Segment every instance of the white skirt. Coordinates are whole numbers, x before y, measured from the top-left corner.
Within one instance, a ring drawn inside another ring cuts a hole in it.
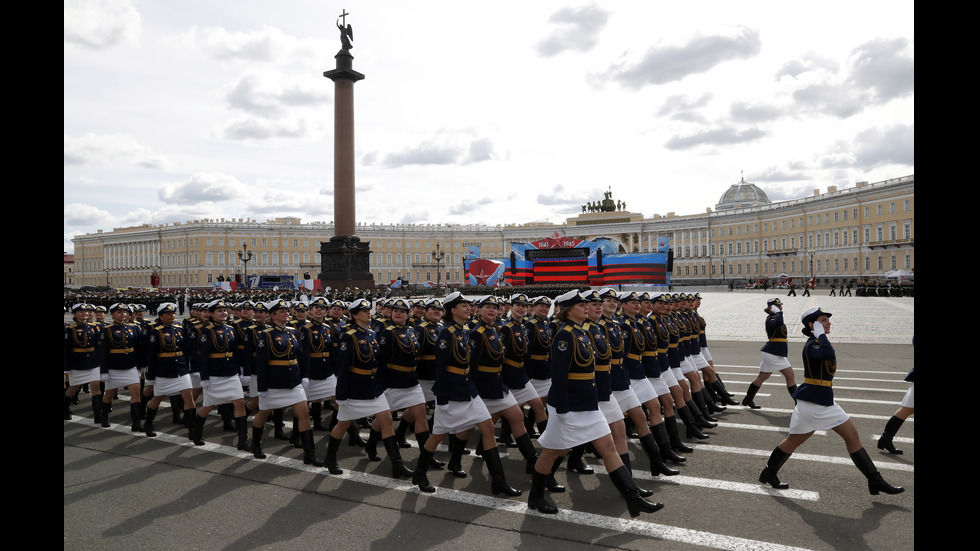
[[[289,407],[299,403],[307,401],[305,392],[301,384],[289,389],[270,389],[264,392],[258,392],[260,410],[272,410]]]
[[[539,398],[539,397],[532,385],[526,385],[520,389],[510,389],[510,393],[514,396],[515,402],[522,405]]]
[[[669,387],[667,381],[662,378],[658,378],[648,379],[656,392],[657,396],[661,396],[670,393]]]
[[[101,378],[100,368],[99,367],[88,370],[73,370],[69,371],[69,386],[78,386],[84,384],[95,382],[99,382]]]
[[[660,374],[660,379],[669,387],[674,386],[678,386],[678,380],[673,368],[671,368],[666,370]]]
[[[914,382],[913,382],[904,397],[901,403],[901,406],[914,409]]]
[[[621,411],[625,412],[637,407],[641,407],[641,403],[634,392],[631,387],[630,389],[616,391],[612,391],[612,396],[616,399],[619,404]]]
[[[445,405],[436,404],[433,423],[432,434],[454,434],[473,429],[479,423],[491,418],[489,411],[481,398],[478,396],[469,401],[450,401]]]
[[[630,385],[640,403],[645,403],[658,396],[648,378],[644,378],[642,379],[630,379]]]
[[[538,437],[538,442],[542,448],[557,450],[569,449],[575,446],[593,441],[611,433],[609,426],[601,411],[597,410],[585,411],[570,411],[566,413],[559,414],[552,405],[548,405],[548,424],[544,432]]]
[[[203,389],[203,406],[208,407],[221,404],[228,403],[244,398],[243,390],[240,379],[238,375],[224,377],[210,377],[208,388]]]
[[[108,369],[109,380],[102,382],[103,391],[128,387],[133,384],[140,384],[139,373],[135,366],[128,369]]]
[[[391,409],[387,400],[383,394],[373,399],[365,400],[350,399],[342,401],[337,400],[338,408],[337,417],[338,421],[353,421],[358,419],[375,415],[387,411]]]
[[[681,368],[682,374],[684,374],[697,371],[697,368],[690,356],[687,356],[681,359]]]
[[[613,399],[605,401],[598,401],[599,408],[609,425],[620,420],[624,419],[624,413],[616,399]]]
[[[702,347],[700,351],[700,352],[702,356],[706,361],[710,363],[712,360],[712,358],[709,351],[707,347]]]
[[[159,396],[166,397],[180,394],[184,390],[188,390],[192,388],[192,383],[189,373],[179,377],[173,378],[159,377],[155,379],[153,387],[153,396]]]
[[[434,402],[436,398],[432,390],[434,380],[427,380],[419,379],[419,385],[422,389],[425,401],[428,402]]]
[[[682,380],[686,380],[682,367],[671,367],[669,371],[671,372],[674,378],[675,384],[668,383],[668,386],[676,386],[677,382]]]
[[[336,375],[331,375],[325,379],[309,379],[309,385],[305,390],[308,401],[322,401],[330,398],[335,395],[337,380]]]
[[[390,388],[386,389],[384,394],[391,410],[394,411],[403,409],[425,403],[425,398],[424,393],[420,385],[407,388]]]
[[[762,360],[760,366],[760,372],[769,373],[777,372],[787,368],[791,368],[791,365],[787,357],[775,355],[767,352],[762,352],[761,355]]]
[[[830,406],[824,406],[803,400],[799,400],[792,414],[789,429],[789,434],[805,434],[819,430],[829,430],[846,422],[850,418],[836,402]]]
[[[693,358],[695,365],[698,369],[702,369],[710,366],[704,356],[700,353],[699,353],[695,355],[694,354]]]
[[[530,379],[530,383],[539,397],[546,399],[551,386],[551,379],[540,380],[542,379],[534,379]]]
[[[512,393],[508,392],[500,399],[483,399],[485,405],[488,411],[492,414],[503,411],[513,406],[517,406],[518,403]]]

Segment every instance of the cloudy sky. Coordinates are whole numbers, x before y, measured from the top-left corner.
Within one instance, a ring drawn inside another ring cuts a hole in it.
[[[760,186],[775,201],[800,197],[834,184],[841,188],[914,174],[914,3],[910,1],[741,2],[563,1],[239,0],[64,0],[64,248],[72,253],[71,237],[101,229],[209,218],[250,218],[262,222],[275,217],[298,216],[304,221],[333,221],[333,82],[323,77],[340,47],[338,16],[346,9],[353,34],[354,69],[367,76],[355,85],[357,222],[400,223],[561,223],[607,191],[643,215],[702,213],[741,178]]]

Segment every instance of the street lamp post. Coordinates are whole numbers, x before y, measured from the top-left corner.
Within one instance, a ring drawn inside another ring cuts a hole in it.
[[[724,254],[721,257],[723,280],[723,284],[726,278],[726,264],[727,258]]]
[[[440,252],[440,244],[438,241],[435,246],[436,248],[431,254],[436,264],[437,270],[437,293],[439,293],[439,289],[441,289],[441,262],[445,256],[445,252]]]
[[[247,263],[251,260],[253,256],[253,252],[247,250],[247,242],[243,240],[243,249],[237,253],[239,258],[243,263],[244,267],[244,282],[246,290],[249,286],[248,284],[247,269]]]
[[[810,249],[812,250],[807,251],[809,255],[810,259],[811,276],[811,280],[814,284],[814,288],[815,286],[815,274],[814,269],[813,258],[815,254],[815,250]]]
[[[106,287],[111,287],[110,283],[110,279],[109,275],[110,273],[109,269],[105,269],[106,279]]]

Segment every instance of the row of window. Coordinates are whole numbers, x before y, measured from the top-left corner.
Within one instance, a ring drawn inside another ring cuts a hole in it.
[[[722,274],[739,276],[744,275],[767,276],[781,273],[824,276],[838,274],[849,274],[852,267],[856,270],[859,261],[857,257],[853,257],[853,265],[850,258],[844,258],[824,259],[814,259],[812,268],[807,260],[778,260],[771,263],[771,272],[769,262],[722,263],[718,265],[711,263],[710,268],[710,275],[714,276]],[[674,272],[675,277],[686,276],[706,276],[708,268],[705,264],[696,265],[687,264],[676,266]],[[878,255],[875,260],[876,268],[879,272],[886,270],[885,263],[889,262],[889,271],[898,269],[899,255],[892,255],[888,258]],[[903,269],[912,269],[911,254],[903,254]],[[864,260],[864,270],[869,272],[872,268],[872,259],[869,255]],[[722,270],[716,270],[720,266]]]

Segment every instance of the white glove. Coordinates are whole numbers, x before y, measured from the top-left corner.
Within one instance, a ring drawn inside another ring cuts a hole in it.
[[[818,338],[821,335],[825,335],[825,330],[822,324],[818,322],[814,322],[813,325],[813,331],[812,331],[814,338]]]
[[[301,381],[302,385],[304,389],[308,389],[309,385],[309,379],[307,378],[303,378]]]
[[[108,373],[104,373],[106,374],[101,374],[100,380],[104,382],[108,382],[110,379],[110,377]]]
[[[777,313],[781,312],[780,308],[779,307],[775,305],[771,305],[770,308],[773,313]]]
[[[210,382],[211,381],[202,379],[200,384],[201,384],[202,389],[209,389],[210,383]]]
[[[243,387],[248,387],[250,384],[250,376],[246,376],[244,375],[240,377]]]

